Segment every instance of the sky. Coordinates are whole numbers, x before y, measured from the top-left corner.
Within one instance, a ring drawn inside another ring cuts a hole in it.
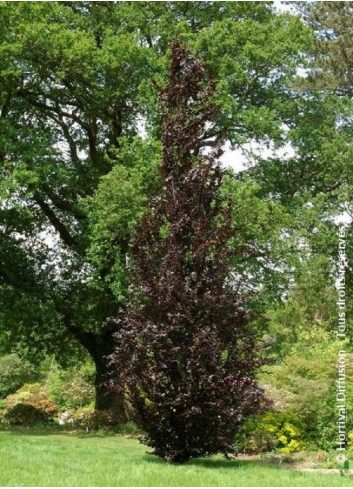
[[[288,144],[282,148],[278,149],[278,150],[254,143],[249,143],[244,145],[244,149],[231,150],[230,146],[227,142],[221,161],[224,166],[233,168],[236,173],[237,173],[251,166],[254,159],[248,156],[247,153],[250,153],[255,156],[261,156],[262,158],[277,157],[282,159],[286,159],[294,156],[295,153],[292,147]]]

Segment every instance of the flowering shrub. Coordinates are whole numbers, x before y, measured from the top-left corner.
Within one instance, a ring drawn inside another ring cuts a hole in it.
[[[58,420],[59,425],[63,426],[66,425],[74,425],[73,412],[69,411],[65,411],[59,415]]]
[[[67,370],[60,369],[57,365],[53,365],[48,373],[44,387],[48,394],[49,399],[59,405],[61,409],[72,411],[87,405],[94,400],[94,383],[92,379],[91,366],[89,365],[84,365],[75,370],[75,371],[71,369]]]
[[[98,411],[94,409],[88,408],[82,408],[77,410],[74,414],[73,418],[75,426],[91,430],[95,430],[106,427],[110,427],[119,424],[111,411]]]
[[[111,428],[119,425],[119,422],[112,412],[108,411],[98,411],[91,407],[87,406],[74,411],[65,411],[59,415],[58,420],[59,425],[74,428],[80,428],[91,431],[107,428]],[[137,429],[133,427],[131,429],[134,433]]]

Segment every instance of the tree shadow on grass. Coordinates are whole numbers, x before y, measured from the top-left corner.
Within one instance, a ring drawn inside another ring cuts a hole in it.
[[[244,460],[235,459],[229,460],[224,459],[222,460],[209,458],[205,458],[201,459],[196,459],[188,461],[188,465],[201,466],[204,468],[209,468],[213,469],[218,468],[238,468],[242,466],[247,466],[252,465],[257,466],[258,464],[257,462]]]
[[[233,459],[232,460],[209,458],[200,458],[198,459],[193,459],[189,460],[186,464],[180,464],[174,463],[169,465],[177,467],[198,466],[203,468],[216,469],[224,468],[225,469],[236,469],[240,467],[251,467],[255,468],[263,465],[262,461],[247,460]],[[169,463],[159,457],[151,454],[145,453],[143,457],[144,461],[153,464],[165,465]]]

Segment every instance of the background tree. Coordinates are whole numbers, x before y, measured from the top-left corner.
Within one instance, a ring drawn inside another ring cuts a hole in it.
[[[248,414],[260,409],[263,396],[254,379],[255,370],[260,362],[255,341],[256,336],[247,319],[247,307],[242,278],[237,278],[237,271],[229,267],[229,254],[233,252],[228,243],[231,237],[231,214],[229,204],[224,203],[219,191],[224,173],[219,162],[221,139],[216,140],[213,152],[207,155],[200,153],[199,147],[205,132],[212,127],[218,107],[211,103],[213,81],[207,82],[205,67],[178,44],[173,45],[167,87],[161,91],[163,162],[160,169],[165,188],[162,197],[151,203],[151,211],[147,212],[136,232],[133,257],[133,281],[137,294],[129,314],[118,317],[116,321],[119,330],[116,334],[117,346],[112,358],[118,372],[118,380],[127,390],[139,422],[146,433],[146,443],[154,448],[154,453],[169,461],[178,462],[219,452],[231,453],[235,431]],[[245,247],[236,251],[240,254],[250,252]]]
[[[307,39],[299,18],[275,14],[272,2],[146,2],[138,5],[133,2],[3,2],[1,6],[0,139],[0,300],[3,349],[17,349],[36,361],[46,353],[54,353],[59,360],[68,362],[88,352],[96,364],[97,409],[110,408],[114,399],[102,388],[102,378],[107,374],[103,357],[111,352],[114,324],[101,329],[102,321],[124,307],[128,284],[124,269],[133,227],[143,213],[147,198],[160,192],[156,167],[159,156],[159,127],[155,120],[157,97],[150,79],[164,82],[166,71],[166,56],[171,39],[178,35],[201,59],[207,59],[215,75],[216,88],[214,97],[222,108],[211,130],[204,133],[200,146],[212,146],[217,135],[225,133],[233,145],[241,145],[252,139],[266,142],[282,140],[282,122],[287,116],[291,98],[287,87],[299,61],[298,52]],[[139,132],[142,118],[148,135],[144,141]],[[251,201],[256,201],[260,210],[259,199],[253,186]],[[260,234],[248,229],[257,242]],[[238,188],[237,200],[244,191]]]
[[[16,390],[24,384],[32,381],[36,378],[33,366],[28,362],[23,360],[14,354],[10,354],[0,357],[0,397],[3,398],[9,394],[13,394]]]
[[[352,37],[353,30],[352,17],[352,2],[310,2],[310,5],[302,5],[295,3],[305,22],[312,28],[316,35],[314,47],[310,52],[312,62],[305,87],[309,90],[319,92],[323,101],[323,110],[331,105],[336,107],[334,118],[335,123],[330,133],[327,133],[327,143],[322,145],[321,154],[321,159],[326,168],[326,175],[325,180],[334,190],[334,202],[339,213],[343,214],[348,225],[347,238],[347,251],[349,264],[346,275],[346,286],[349,295],[352,291],[353,279],[351,263],[353,258],[352,227],[352,221],[353,213],[352,209],[353,191],[352,171],[353,137],[352,117],[353,107],[353,87],[351,53],[353,48]],[[348,302],[348,318],[352,317],[352,304]]]

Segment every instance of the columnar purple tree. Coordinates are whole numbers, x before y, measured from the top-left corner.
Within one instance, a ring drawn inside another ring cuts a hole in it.
[[[212,140],[212,154],[204,155],[201,149],[207,131],[218,113],[218,107],[211,102],[213,83],[204,66],[176,43],[172,50],[168,83],[160,94],[162,121],[163,160],[160,170],[164,185],[164,195],[151,203],[151,208],[136,231],[133,253],[132,279],[135,287],[135,297],[130,306],[130,312],[115,319],[120,331],[116,335],[116,349],[111,361],[118,367],[120,384],[128,395],[134,410],[136,419],[146,434],[145,443],[154,448],[154,453],[169,461],[184,462],[191,458],[222,452],[227,454],[235,451],[232,445],[236,431],[247,415],[260,409],[264,401],[263,393],[254,380],[254,373],[260,361],[256,344],[256,336],[249,323],[246,310],[246,299],[240,292],[229,265],[230,249],[228,245],[232,228],[230,207],[219,194],[224,172],[218,160],[221,154],[221,140]]]

